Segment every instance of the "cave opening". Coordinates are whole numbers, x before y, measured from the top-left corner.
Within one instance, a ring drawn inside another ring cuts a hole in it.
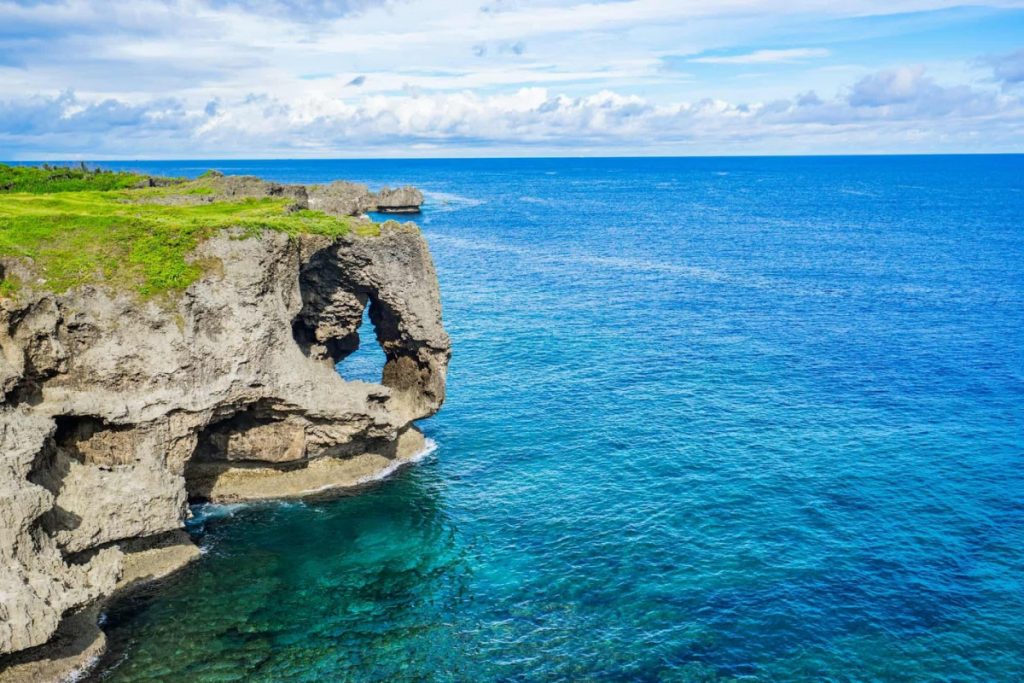
[[[371,302],[363,310],[362,319],[356,331],[357,341],[357,348],[335,363],[335,369],[342,378],[350,381],[355,380],[378,384],[382,383],[384,369],[387,359],[378,339],[376,327],[371,319],[370,308],[378,304]]]
[[[185,467],[186,492],[190,503],[204,502],[209,499],[220,475],[231,469],[260,468],[272,467],[281,471],[305,466],[306,450],[306,437],[303,425],[291,418],[288,407],[272,401],[262,399],[249,404],[237,406],[214,417],[197,435],[196,445]]]

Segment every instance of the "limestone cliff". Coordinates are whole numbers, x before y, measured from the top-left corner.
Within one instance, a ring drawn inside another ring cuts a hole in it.
[[[355,485],[422,449],[422,437],[411,423],[434,413],[444,400],[449,341],[442,327],[438,283],[426,243],[414,225],[384,224],[378,236],[329,237],[226,230],[201,244],[192,258],[213,266],[174,301],[150,301],[92,285],[59,295],[28,290],[16,299],[0,299],[0,655],[46,644],[66,619],[113,592],[119,584],[163,573],[192,552],[181,530],[190,498],[225,500],[296,495],[326,487]],[[387,360],[381,385],[343,380],[333,366],[359,346],[358,329],[366,306]],[[0,670],[34,676],[24,655],[0,660]],[[307,192],[289,189],[302,202]]]

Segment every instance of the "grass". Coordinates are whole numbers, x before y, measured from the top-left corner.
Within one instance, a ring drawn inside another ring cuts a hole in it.
[[[309,210],[289,211],[289,199],[270,198],[184,204],[166,203],[168,196],[212,194],[214,190],[201,179],[165,187],[127,189],[124,185],[134,186],[143,178],[132,174],[96,173],[72,169],[22,171],[23,167],[0,166],[0,187],[14,177],[14,188],[0,192],[0,257],[20,257],[30,264],[33,275],[43,281],[33,285],[58,293],[89,283],[134,291],[145,298],[183,291],[212,265],[187,258],[202,241],[227,228],[240,228],[252,236],[268,229],[292,235],[313,234],[337,237],[352,231],[366,235],[379,234],[379,226]],[[10,276],[0,280],[0,297],[14,297],[24,284]]]
[[[30,166],[12,166],[0,164],[0,192],[21,192],[48,193],[93,190],[105,191],[131,188],[145,180],[146,176],[128,172],[111,172],[98,169],[87,169],[84,164],[77,168],[70,167]]]

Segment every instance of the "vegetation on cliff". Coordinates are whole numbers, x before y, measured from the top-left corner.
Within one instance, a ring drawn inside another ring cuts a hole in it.
[[[222,196],[217,185],[221,174],[208,174],[196,180],[156,179],[132,173],[118,173],[76,168],[23,167],[0,165],[0,258],[17,258],[28,264],[36,286],[60,293],[83,284],[99,284],[135,291],[146,297],[184,290],[211,265],[188,258],[198,244],[224,228],[238,228],[254,234],[267,229],[292,234],[318,234],[334,237],[349,233],[374,234],[380,229],[375,224],[296,207],[295,199],[284,196]],[[0,296],[13,296],[23,284],[13,275],[5,272],[0,284]]]
[[[79,167],[52,167],[45,164],[41,167],[29,166],[12,166],[0,164],[0,192],[22,192],[45,193],[91,190],[103,191],[131,188],[146,180],[145,176],[129,172],[113,172],[87,168],[83,165]]]

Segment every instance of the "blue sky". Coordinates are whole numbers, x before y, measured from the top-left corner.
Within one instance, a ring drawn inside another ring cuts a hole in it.
[[[1024,152],[1024,0],[961,4],[942,0],[790,1],[742,0],[421,0],[138,0],[128,3],[87,0],[0,0],[0,159],[608,155]]]

